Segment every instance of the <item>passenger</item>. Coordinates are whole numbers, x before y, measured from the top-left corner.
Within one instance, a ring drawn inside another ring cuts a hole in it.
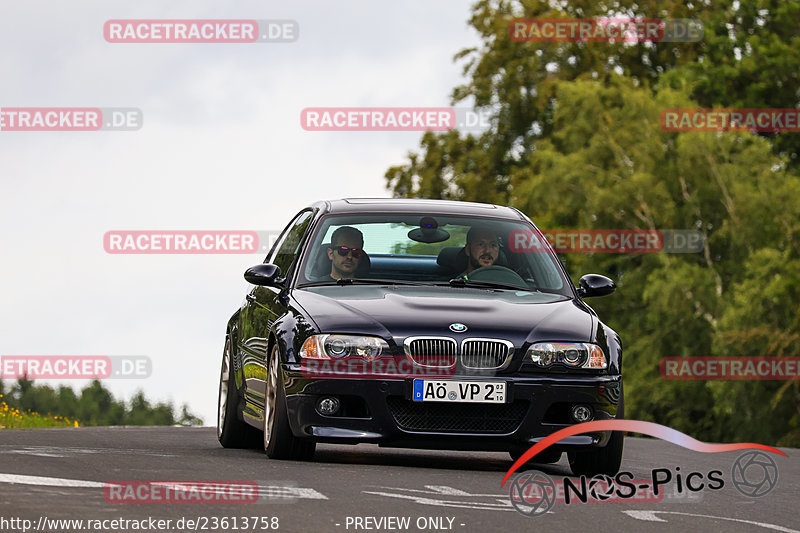
[[[465,276],[478,268],[494,265],[498,258],[500,249],[500,244],[498,236],[493,231],[478,227],[472,227],[467,234],[464,250],[467,258],[467,263],[466,270],[460,275]]]
[[[327,251],[328,257],[331,261],[331,271],[328,277],[333,280],[353,278],[358,267],[363,253],[363,234],[358,230],[349,226],[342,226],[335,230],[331,238],[331,243]]]

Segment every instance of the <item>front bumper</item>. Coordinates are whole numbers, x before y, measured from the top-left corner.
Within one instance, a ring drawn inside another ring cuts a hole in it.
[[[573,404],[587,404],[593,408],[594,420],[615,419],[621,404],[622,391],[621,376],[554,376],[538,377],[521,375],[507,376],[452,376],[458,380],[503,381],[507,383],[507,402],[503,404],[476,404],[412,401],[413,378],[371,379],[351,379],[304,376],[297,365],[283,364],[282,369],[285,386],[289,422],[294,435],[328,443],[375,443],[383,446],[436,449],[503,451],[526,449],[551,433],[574,424],[568,412]],[[606,446],[611,432],[597,432],[565,438],[553,447],[566,451],[570,449]],[[343,406],[340,412],[330,417],[317,412],[317,401],[324,396],[337,396]]]

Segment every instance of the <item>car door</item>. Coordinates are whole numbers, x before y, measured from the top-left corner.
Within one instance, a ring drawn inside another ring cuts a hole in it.
[[[287,309],[278,296],[282,290],[274,287],[255,286],[246,297],[247,302],[240,316],[240,332],[243,373],[245,381],[245,396],[248,405],[245,409],[245,414],[257,418],[262,417],[266,384],[266,367],[269,332],[276,319],[285,314]],[[273,263],[280,268],[282,277],[290,278],[306,233],[313,218],[313,211],[309,209],[299,213],[285,229],[265,263]]]

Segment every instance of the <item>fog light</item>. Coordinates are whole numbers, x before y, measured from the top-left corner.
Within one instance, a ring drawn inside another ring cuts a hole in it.
[[[334,397],[324,397],[318,401],[317,406],[317,410],[320,414],[325,415],[331,415],[335,413],[339,410],[340,404],[339,400]]]
[[[577,404],[572,407],[571,412],[571,416],[573,420],[577,423],[581,423],[589,421],[593,418],[593,412],[590,406],[581,404]]]

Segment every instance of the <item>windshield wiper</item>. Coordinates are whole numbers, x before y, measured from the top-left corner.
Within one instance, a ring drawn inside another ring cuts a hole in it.
[[[343,278],[336,281],[337,284],[342,285],[346,285],[362,283],[367,284],[378,284],[385,285],[383,284],[400,285],[423,285],[423,283],[413,281],[385,279],[365,278]]]
[[[425,285],[425,283],[412,281],[384,279],[364,278],[342,278],[334,281],[326,281],[314,282],[300,285],[300,287],[320,286],[341,285],[339,286],[358,284],[385,285],[407,285],[416,286]]]
[[[490,281],[469,280],[462,277],[460,277],[449,280],[449,286],[461,287],[492,288],[514,290],[521,290],[531,292],[541,292],[537,289],[534,289],[529,287],[510,284]]]

